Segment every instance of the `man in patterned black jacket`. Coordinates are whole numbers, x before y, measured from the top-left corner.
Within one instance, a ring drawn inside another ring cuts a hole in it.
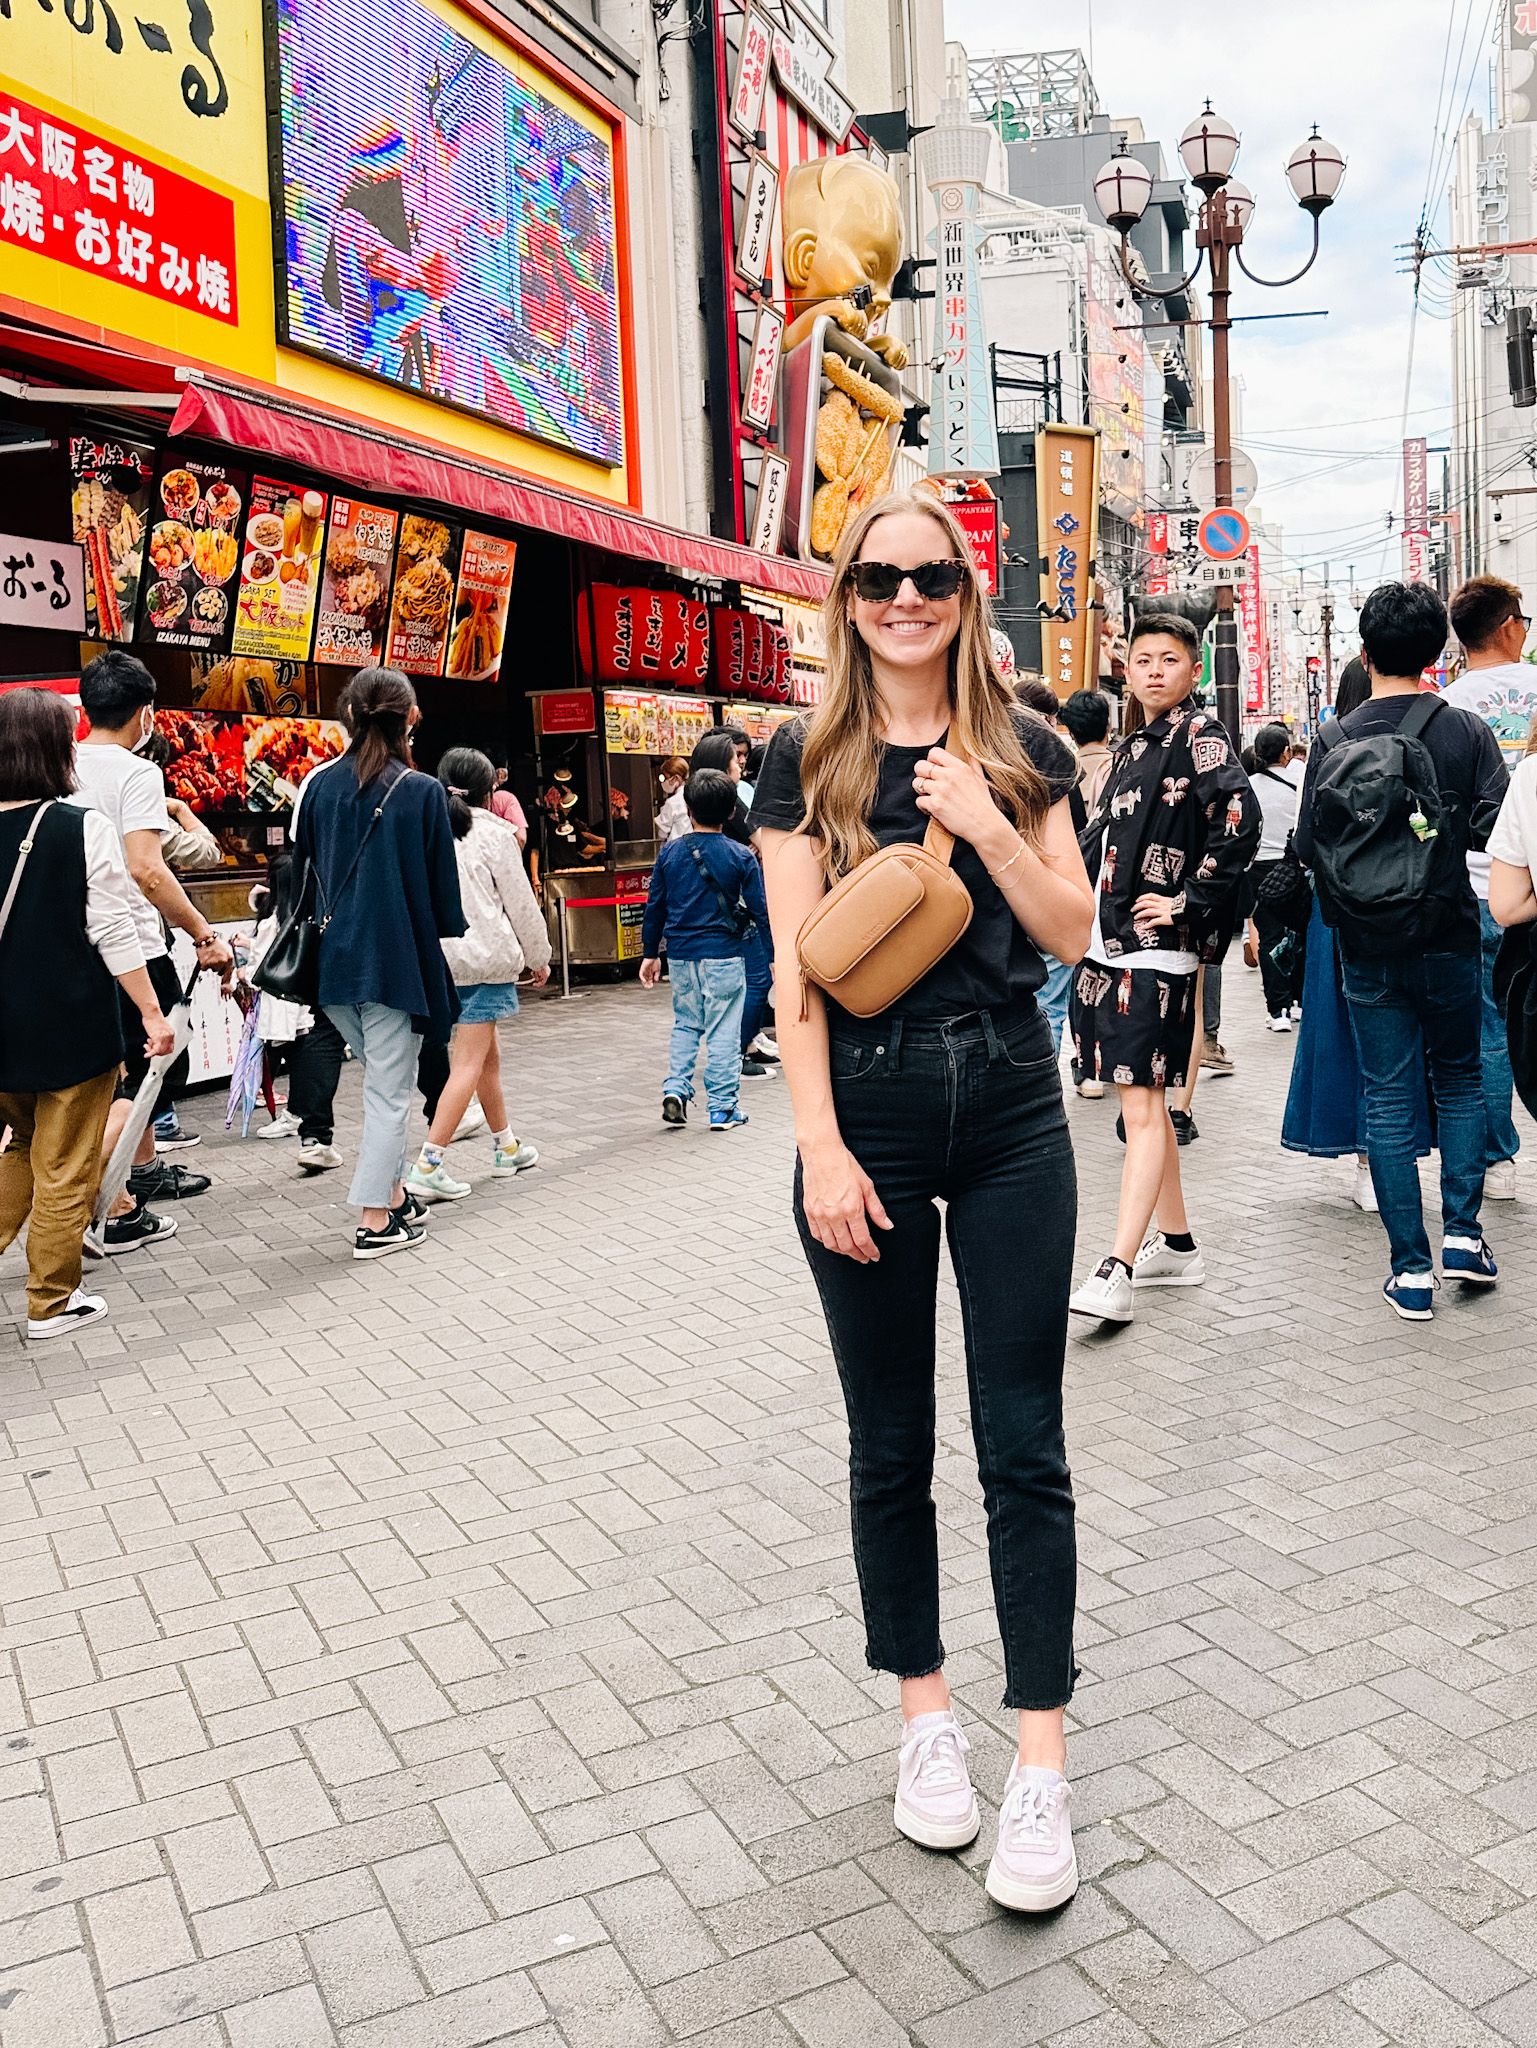
[[[1127,1144],[1114,1248],[1069,1300],[1073,1312],[1101,1320],[1130,1321],[1136,1286],[1201,1284],[1205,1265],[1185,1214],[1175,1134],[1164,1092],[1183,1086],[1194,1049],[1196,980],[1201,963],[1220,958],[1232,933],[1239,880],[1253,858],[1262,826],[1259,806],[1222,725],[1189,703],[1197,678],[1200,642],[1191,623],[1176,614],[1149,614],[1136,621],[1128,656],[1127,685],[1140,717],[1120,742],[1080,841],[1090,873],[1098,875],[1095,933],[1072,986],[1071,1027],[1081,1070],[1118,1086]],[[1160,1228],[1147,1235],[1155,1211]]]

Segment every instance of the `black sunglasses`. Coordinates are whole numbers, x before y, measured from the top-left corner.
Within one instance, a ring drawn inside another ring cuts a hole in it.
[[[954,557],[927,562],[910,569],[882,562],[858,561],[851,565],[850,576],[858,597],[865,602],[886,603],[896,598],[904,580],[910,580],[919,596],[927,601],[955,598],[966,580],[966,564]]]

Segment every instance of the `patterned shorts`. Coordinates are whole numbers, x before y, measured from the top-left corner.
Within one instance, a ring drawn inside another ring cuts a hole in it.
[[[1186,1081],[1194,1031],[1193,1000],[1197,974],[1166,974],[1153,969],[1111,968],[1087,959],[1074,971],[1069,1020],[1078,1062],[1085,1075],[1120,1085],[1178,1088]]]

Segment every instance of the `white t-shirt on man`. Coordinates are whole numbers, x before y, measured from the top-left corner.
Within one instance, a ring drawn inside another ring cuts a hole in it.
[[[1468,670],[1442,692],[1445,702],[1475,714],[1490,726],[1512,775],[1523,756],[1533,719],[1537,714],[1537,665],[1517,661]],[[1472,850],[1466,855],[1470,881],[1481,902],[1488,900],[1489,853]]]
[[[163,773],[155,764],[116,744],[80,744],[75,747],[74,762],[77,790],[69,801],[81,808],[102,813],[115,832],[126,859],[126,834],[148,829],[164,837],[174,829],[166,805]],[[161,915],[136,886],[131,891],[134,922],[146,963],[168,953]]]

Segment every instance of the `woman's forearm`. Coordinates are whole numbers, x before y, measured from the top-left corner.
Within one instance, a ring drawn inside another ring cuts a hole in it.
[[[976,849],[1008,902],[1013,915],[1030,938],[1057,959],[1072,963],[1081,959],[1089,943],[1093,925],[1093,894],[1075,843],[1070,837],[1067,850],[1049,848],[1043,856],[1000,816],[1000,829]]]
[[[806,991],[806,1018],[800,1017],[801,987],[798,972],[783,974],[776,963],[776,1040],[785,1079],[790,1092],[797,1145],[803,1149],[816,1144],[841,1141],[831,1090],[827,1020],[823,993],[813,986]]]
[[[1491,914],[1501,926],[1508,927],[1528,922],[1537,917],[1537,900],[1530,868],[1518,867],[1495,858],[1491,863],[1489,886],[1489,906]]]

